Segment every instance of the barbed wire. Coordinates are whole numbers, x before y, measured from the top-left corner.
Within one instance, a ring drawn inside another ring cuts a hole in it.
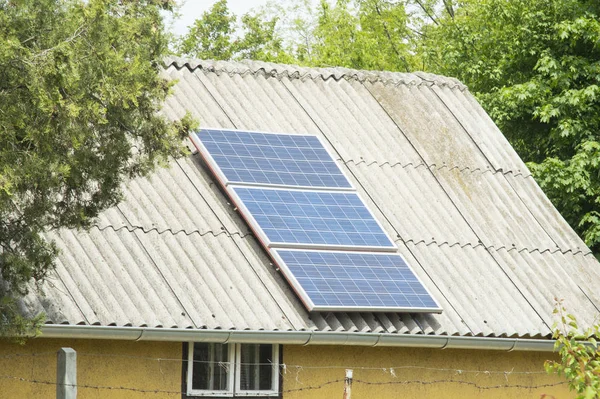
[[[376,381],[367,381],[359,379],[353,379],[353,384],[363,384],[371,386],[396,385],[409,385],[418,384],[422,385],[445,384],[455,384],[468,385],[480,390],[503,389],[509,388],[514,389],[536,389],[554,387],[567,384],[567,381],[561,382],[532,385],[522,384],[512,384],[482,385],[472,381],[456,380],[448,380],[450,379],[425,381],[421,380],[411,380],[389,381],[380,382]],[[128,391],[141,393],[182,395],[181,390],[147,389],[131,387],[102,385],[80,384],[63,384],[68,387],[74,386],[80,389],[113,390]],[[280,390],[281,393],[288,393],[313,390],[319,390],[331,385],[345,382],[344,378],[329,380],[321,384]],[[58,385],[56,382],[5,375],[0,375],[0,379],[11,379],[19,381],[43,385]]]
[[[75,387],[78,389],[86,389],[109,390],[116,390],[131,391],[143,393],[160,393],[177,395],[181,395],[182,391],[176,391],[156,389],[146,389],[129,387],[117,386],[107,386],[97,385],[81,384],[60,384],[69,387]],[[10,379],[31,383],[43,385],[51,385],[55,386],[59,383],[52,381],[47,381],[43,380],[31,379],[20,377],[5,375],[0,375],[0,379]]]
[[[349,365],[315,366],[298,365],[285,363],[281,363],[278,367],[284,368],[319,369],[346,369],[383,371],[407,369],[415,369],[431,371],[448,372],[453,372],[459,374],[467,373],[482,374],[517,375],[540,374],[547,374],[547,371],[515,371],[514,368],[510,370],[475,370],[463,369],[441,368],[422,366],[415,366],[405,365],[382,367],[369,367]],[[116,357],[148,360],[161,361],[171,361],[178,362],[185,361],[192,362],[196,364],[204,364],[217,363],[228,366],[232,366],[236,364],[245,365],[253,365],[257,366],[264,365],[273,365],[269,362],[267,363],[224,361],[217,362],[208,360],[194,360],[179,358],[167,358],[143,356],[116,354],[108,354],[84,353],[78,352],[78,356]]]
[[[414,369],[432,371],[449,372],[453,372],[457,374],[468,374],[466,373],[493,375],[495,374],[502,375],[512,375],[547,374],[547,371],[514,371],[514,369],[509,371],[491,370],[470,370],[446,368],[438,368],[422,366],[409,366],[405,365],[403,366],[381,367],[366,367],[344,366],[309,366],[291,365],[283,363],[281,365],[289,368],[316,369],[347,369],[371,371],[377,371],[390,372],[393,374],[396,370],[409,369]]]
[[[403,365],[383,367],[372,367],[348,365],[315,366],[280,363],[278,367],[285,370],[290,369],[324,370],[329,369],[348,369],[370,371],[378,371],[389,372],[393,375],[396,370],[417,370],[443,372],[450,372],[458,374],[512,375],[534,375],[547,374],[547,371],[515,371],[514,368],[510,370],[478,370],[451,368],[442,368],[423,366]],[[180,358],[157,357],[117,354],[87,353],[78,351],[76,356],[81,357],[89,356],[92,357],[105,357],[128,358],[138,360],[148,360],[160,362],[175,362],[190,361],[196,364],[204,364],[217,363],[226,367],[230,367],[237,364],[258,366],[274,364],[270,362],[267,363],[224,361],[217,362],[208,360],[193,360]],[[17,353],[4,355],[0,355],[0,359],[5,359],[25,357],[39,357],[52,355],[56,355],[57,351],[46,351],[48,352],[26,353]]]
[[[331,380],[326,382],[319,385],[315,385],[307,386],[299,388],[293,388],[281,391],[283,392],[281,393],[289,393],[302,391],[317,390],[321,389],[327,386],[337,383],[341,383],[345,381],[344,377],[339,379]]]
[[[353,383],[359,385],[375,386],[453,384],[465,385],[481,390],[506,389],[537,389],[553,387],[567,384],[566,381],[538,384],[508,384],[508,377],[512,375],[535,375],[548,374],[544,371],[517,371],[513,369],[505,371],[499,370],[478,370],[451,368],[446,367],[442,368],[416,365],[402,365],[390,367],[380,367],[329,365],[325,366],[313,365],[282,364],[264,363],[216,362],[208,360],[191,360],[184,357],[178,358],[144,356],[123,354],[88,353],[77,351],[77,357],[106,357],[137,360],[156,361],[160,367],[161,362],[176,362],[191,361],[195,363],[213,363],[226,368],[230,368],[237,364],[258,366],[263,365],[277,366],[277,373],[282,377],[288,386],[295,385],[286,389],[281,389],[279,393],[288,393],[320,390],[332,385],[345,382],[343,377],[326,381],[320,384],[310,385],[304,385],[300,377],[301,371],[314,370],[342,370],[349,369],[367,371],[381,371],[394,380],[385,381],[367,380],[363,374],[363,378],[354,378]],[[174,390],[139,388],[123,386],[83,384],[75,384],[78,389],[112,390],[127,391],[148,394],[182,395],[182,390]],[[466,374],[476,374],[466,379],[449,378],[428,380],[422,379],[407,380],[399,378],[398,370],[410,370],[429,371],[445,373],[453,373],[458,376]],[[0,379],[9,379],[26,383],[45,385],[57,385],[57,382],[9,375],[0,375]],[[24,353],[17,353],[1,355],[0,359],[6,359],[26,357],[34,358],[52,355],[56,355],[58,351],[48,351],[46,352]],[[503,375],[507,383],[491,385],[481,384],[482,380],[472,381],[480,375],[490,376]]]
[[[58,351],[47,351],[49,352],[29,353],[17,353],[4,355],[0,355],[0,359],[20,358],[21,357],[38,357],[52,355],[56,355]]]
[[[482,385],[472,381],[456,380],[433,380],[429,381],[415,380],[393,381],[381,382],[373,382],[357,379],[353,379],[353,383],[358,383],[368,385],[402,385],[415,384],[428,385],[442,383],[452,383],[469,385],[481,390],[492,389],[510,388],[523,389],[535,389],[551,387],[568,384],[566,381],[534,385],[516,384]]]

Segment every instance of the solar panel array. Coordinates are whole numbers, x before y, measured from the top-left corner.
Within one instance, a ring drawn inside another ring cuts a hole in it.
[[[441,312],[441,308],[397,251],[396,246],[377,221],[318,137],[311,135],[267,133],[214,129],[205,129],[191,135],[192,141],[262,243],[309,311],[382,311]]]

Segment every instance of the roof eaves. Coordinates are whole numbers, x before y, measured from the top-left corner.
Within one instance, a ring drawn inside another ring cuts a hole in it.
[[[399,334],[348,332],[296,331],[220,330],[176,329],[137,327],[88,326],[74,325],[47,325],[42,327],[42,336],[46,338],[114,339],[119,340],[148,341],[168,341],[183,342],[187,341],[231,343],[272,343],[298,345],[338,345],[400,347],[415,347],[441,349],[470,349],[512,351],[555,351],[555,340],[547,339],[460,336],[413,334]]]

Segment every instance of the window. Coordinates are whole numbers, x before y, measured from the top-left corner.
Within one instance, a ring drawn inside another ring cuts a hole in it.
[[[278,371],[279,359],[279,346],[267,344],[230,344],[208,343],[190,343],[188,350],[187,396],[237,397],[258,396],[264,397],[277,396],[279,392],[279,375]]]

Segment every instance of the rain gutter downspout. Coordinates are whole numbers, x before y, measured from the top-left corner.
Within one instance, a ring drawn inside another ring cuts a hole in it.
[[[440,349],[470,349],[512,351],[554,351],[555,340],[541,339],[478,337],[407,334],[344,332],[296,331],[227,330],[168,329],[164,328],[96,326],[48,325],[42,327],[42,338],[105,339],[139,341],[205,342],[228,343],[273,343],[293,345],[344,345],[390,347],[416,347]]]

